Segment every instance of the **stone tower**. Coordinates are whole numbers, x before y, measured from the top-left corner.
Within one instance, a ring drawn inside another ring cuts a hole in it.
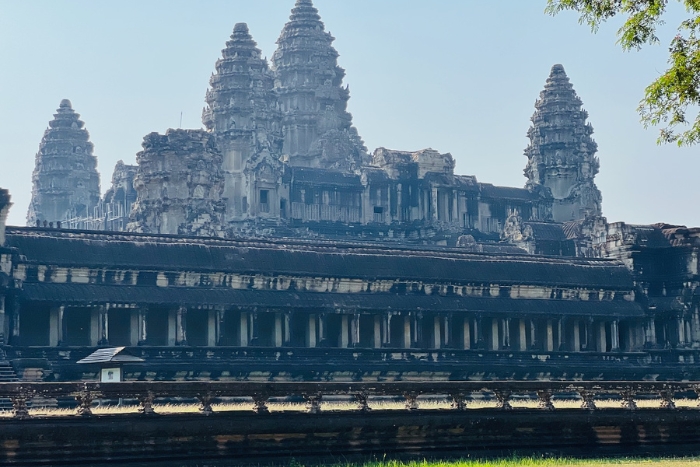
[[[203,122],[207,129],[214,133],[217,144],[223,155],[222,168],[225,180],[223,197],[227,199],[227,220],[234,220],[246,217],[251,201],[249,184],[245,172],[249,161],[261,151],[266,151],[278,160],[281,155],[282,144],[280,124],[276,96],[273,90],[274,78],[266,60],[262,56],[245,23],[235,24],[233,33],[215,66],[216,72],[212,76],[206,98],[207,105],[203,112]]]
[[[527,134],[531,142],[525,151],[528,161],[524,174],[528,178],[527,187],[533,189],[542,186],[550,189],[554,199],[552,210],[553,219],[558,222],[564,222],[602,214],[601,207],[602,197],[593,180],[599,169],[599,162],[595,155],[598,146],[592,138],[593,128],[586,120],[589,114],[582,107],[582,102],[574,90],[562,65],[557,64],[553,66],[544,88],[535,104],[536,110],[531,120],[532,124]]]
[[[349,170],[368,162],[367,152],[356,130],[352,125],[352,115],[346,111],[350,90],[342,85],[345,72],[337,63],[338,53],[332,46],[334,39],[325,29],[317,10],[310,0],[297,0],[290,17],[290,21],[285,25],[277,42],[278,47],[272,59],[273,68],[275,72],[275,87],[283,117],[282,124],[284,136],[283,152],[291,165]]]
[[[33,183],[32,198],[27,217],[28,225],[33,226],[40,222],[54,222],[91,216],[93,208],[100,202],[100,182],[97,170],[97,160],[93,153],[93,145],[89,139],[89,135],[77,113],[72,108],[71,101],[64,99],[45,132],[35,159],[35,169],[33,173]]]
[[[131,220],[126,229],[133,232],[217,237],[223,235],[222,220],[224,205],[221,199],[224,181],[221,171],[222,157],[216,146],[213,135],[203,130],[179,130],[169,129],[164,136],[154,132],[146,136],[142,144],[143,150],[137,154],[138,167],[133,183],[138,197],[132,207]]]

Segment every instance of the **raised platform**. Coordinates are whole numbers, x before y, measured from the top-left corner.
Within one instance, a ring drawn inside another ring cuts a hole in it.
[[[128,383],[0,384],[0,397],[11,397],[15,405],[15,417],[0,418],[0,464],[9,465],[195,465],[202,462],[214,466],[269,463],[294,459],[317,462],[364,459],[374,457],[456,457],[543,453],[550,455],[688,455],[700,452],[700,410],[695,408],[675,409],[673,395],[694,393],[699,385],[688,383],[540,383],[389,383],[385,384],[293,383]],[[76,416],[28,417],[26,402],[32,396],[73,396],[79,403]],[[95,397],[112,399],[119,397],[141,400],[142,413],[94,416],[90,408]],[[153,404],[161,397],[191,397],[201,401],[201,413],[155,414]],[[308,402],[308,411],[269,412],[267,399],[282,396],[303,396]],[[212,408],[213,398],[253,396],[253,409],[216,413]],[[369,410],[368,399],[389,396],[404,398],[405,410]],[[423,409],[420,396],[445,394],[453,400],[452,410]],[[357,406],[334,411],[321,410],[323,397],[352,396]],[[558,394],[582,398],[582,409],[555,410],[551,399]],[[499,402],[496,408],[470,408],[475,394],[491,393]],[[513,409],[511,403],[517,395],[536,395],[538,409]],[[662,408],[638,409],[634,400],[652,395],[660,396]],[[619,398],[620,408],[598,409],[596,401]]]

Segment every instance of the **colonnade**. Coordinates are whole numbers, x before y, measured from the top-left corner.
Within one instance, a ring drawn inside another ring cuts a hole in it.
[[[124,307],[101,305],[92,307],[53,306],[45,314],[37,307],[16,308],[12,314],[10,341],[18,345],[57,346],[102,346],[111,345],[194,346],[213,347],[218,346],[301,347],[429,349],[464,349],[557,352],[609,352],[641,350],[657,340],[654,320],[642,321],[563,316],[502,317],[476,313],[382,312],[350,312],[300,309],[260,311],[242,308],[172,306]],[[685,334],[695,332],[700,336],[700,321],[693,323],[678,325],[678,338],[681,343]]]

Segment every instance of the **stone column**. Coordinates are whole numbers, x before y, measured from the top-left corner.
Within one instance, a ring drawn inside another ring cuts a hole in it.
[[[99,336],[98,345],[103,346],[109,346],[109,305],[104,305],[99,307],[98,314],[99,319],[98,323],[99,331]]]
[[[382,347],[383,340],[382,339],[382,319],[380,315],[375,315],[374,318],[374,348],[378,349]]]
[[[307,348],[315,348],[317,345],[317,336],[316,315],[311,313],[308,318],[307,344]]]
[[[646,347],[654,347],[657,345],[656,332],[656,326],[654,318],[650,316],[647,320],[645,328],[645,335]]]
[[[390,327],[392,315],[386,311],[383,317],[382,328],[383,337],[382,338],[382,346],[387,347],[391,346],[391,338]]]
[[[219,310],[208,310],[207,321],[207,347],[215,347],[219,341]]]
[[[275,313],[273,343],[274,347],[283,347],[283,319],[281,313]]]
[[[590,351],[595,351],[594,337],[593,328],[593,323],[592,319],[588,319],[585,323],[584,342],[585,350]]]
[[[580,320],[573,320],[572,338],[571,343],[572,346],[571,350],[575,352],[580,352],[581,348],[580,339]]]
[[[471,348],[471,336],[470,317],[463,317],[463,349],[468,350]]]
[[[0,346],[7,344],[7,340],[6,338],[7,334],[6,327],[6,315],[5,308],[6,296],[0,296]]]
[[[531,349],[536,350],[539,344],[537,340],[537,331],[536,324],[535,320],[530,320],[530,344]]]
[[[499,321],[496,317],[491,320],[491,334],[492,332],[491,339],[491,350],[499,350],[500,346],[499,331]]]
[[[616,352],[620,351],[619,338],[619,324],[618,320],[613,320],[611,323],[611,351]]]
[[[215,345],[220,346],[224,344],[226,338],[225,333],[225,324],[226,314],[224,308],[218,308],[215,310],[216,318],[216,341]]]
[[[412,312],[411,314],[413,330],[412,343],[412,347],[417,348],[424,347],[423,343],[422,330],[422,312]]]
[[[483,318],[479,315],[474,320],[474,331],[476,343],[478,349],[486,349],[486,344],[484,339],[483,326]]]
[[[556,351],[562,351],[566,350],[566,318],[563,317],[557,320],[557,340]]]
[[[147,341],[147,321],[148,309],[144,307],[143,308],[139,308],[137,317],[138,323],[138,345],[146,345]]]
[[[248,347],[250,339],[249,338],[248,312],[242,311],[241,310],[239,319],[240,319],[239,333],[240,331],[239,339],[239,343],[240,347]]]
[[[402,184],[398,182],[397,187],[397,218],[398,222],[403,222],[406,220],[403,218],[402,193]]]
[[[685,346],[685,327],[684,320],[682,314],[677,317],[677,329],[678,337],[677,335],[678,342],[678,346],[681,347]]]
[[[412,321],[411,316],[407,315],[403,317],[404,319],[404,343],[403,347],[407,349],[411,348],[412,337],[411,328]]]
[[[327,327],[326,323],[327,321],[327,317],[325,313],[318,314],[318,338],[317,343],[322,345],[326,343],[327,339]]]
[[[261,343],[260,329],[259,322],[259,311],[254,311],[249,314],[249,345],[254,346],[259,346]]]
[[[135,309],[131,309],[129,311],[130,317],[129,315],[130,321],[129,331],[130,345],[135,346],[139,345],[140,337],[140,331],[139,312]]]
[[[177,323],[178,309],[172,309],[168,311],[167,332],[167,346],[173,346],[177,345],[178,337],[179,336]]]
[[[52,347],[60,346],[63,342],[63,318],[64,306],[50,308],[50,322],[49,345]]]
[[[432,219],[435,221],[439,220],[438,219],[438,191],[437,187],[431,187],[431,199]]]
[[[443,347],[447,348],[450,347],[451,343],[450,336],[451,336],[451,332],[450,323],[451,319],[450,315],[447,315],[443,317],[444,328],[444,332]]]
[[[692,343],[693,347],[700,347],[700,314],[698,308],[696,307],[692,316]]]
[[[510,348],[510,318],[506,318],[502,320],[502,327],[501,344],[503,349],[507,349]]]
[[[546,322],[545,341],[546,339],[545,346],[545,351],[550,352],[554,351],[553,320],[549,319]]]
[[[452,222],[458,225],[460,224],[459,219],[458,198],[458,194],[455,189],[452,192]]]
[[[433,335],[434,349],[438,349],[442,348],[441,331],[441,325],[439,316],[434,316],[433,321]]]
[[[598,323],[597,350],[599,352],[606,352],[607,342],[606,323],[602,321]]]
[[[351,347],[358,347],[360,343],[360,313],[356,313],[352,316],[351,325]]]
[[[284,315],[284,345],[289,346],[291,343],[291,315],[289,312],[285,312]]]
[[[525,319],[518,319],[519,329],[518,337],[519,335],[518,344],[518,350],[523,352],[527,350],[527,323]]]
[[[349,315],[343,314],[341,317],[341,321],[340,340],[339,344],[341,348],[349,348],[349,333],[350,335],[349,327],[350,329],[349,322]]]
[[[687,346],[692,343],[692,339],[691,326],[690,321],[684,319],[685,329],[685,342],[686,346]]]
[[[187,340],[187,308],[181,305],[176,312],[176,345],[184,346],[188,345]]]

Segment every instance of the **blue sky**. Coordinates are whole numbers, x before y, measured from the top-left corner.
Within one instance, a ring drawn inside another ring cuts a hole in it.
[[[667,46],[684,14],[674,1],[658,45],[636,52],[623,52],[615,45],[618,22],[604,26],[595,36],[570,13],[550,17],[544,14],[545,0],[314,0],[328,29],[333,33],[351,92],[350,108],[354,122],[370,151],[378,147],[412,150],[429,147],[454,154],[458,173],[474,175],[482,182],[523,187],[524,150],[534,104],[553,64],[562,63],[590,115],[602,168],[596,181],[603,194],[603,210],[608,220],[641,223],[666,222],[700,226],[700,211],[691,208],[696,198],[696,173],[700,173],[700,149],[656,145],[657,129],[644,130],[635,110],[646,86],[666,68]],[[205,91],[215,63],[236,22],[247,22],[264,55],[270,57],[295,0],[211,0],[204,2],[177,0],[21,0],[0,0],[0,187],[9,188],[15,203],[9,223],[23,226],[31,191],[31,174],[40,139],[61,99],[69,98],[89,129],[102,179],[102,191],[108,190],[113,168],[119,159],[133,164],[144,135],[179,126],[181,112],[184,128],[200,128]]]

